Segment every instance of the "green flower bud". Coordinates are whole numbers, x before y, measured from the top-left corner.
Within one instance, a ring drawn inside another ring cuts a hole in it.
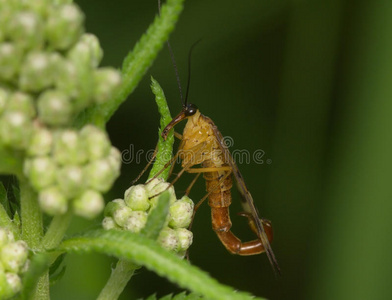
[[[72,105],[67,95],[62,92],[58,90],[50,90],[42,93],[38,99],[38,106],[39,118],[46,124],[55,126],[64,125],[69,123],[72,115]]]
[[[0,249],[5,245],[10,242],[12,242],[14,241],[14,237],[11,231],[7,229],[3,228],[0,228]]]
[[[40,127],[36,127],[33,132],[32,135],[29,145],[28,144],[27,154],[31,156],[41,156],[48,155],[51,151],[53,143],[53,137],[51,132],[45,128]]]
[[[13,273],[5,273],[7,283],[9,287],[12,291],[13,296],[14,295],[20,291],[22,287],[22,283],[21,279],[17,274]]]
[[[105,217],[102,222],[102,225],[105,230],[116,229],[120,229],[120,228],[115,222],[112,217]]]
[[[116,177],[120,175],[120,170],[122,162],[122,156],[120,152],[117,148],[113,147],[111,147],[109,155],[107,159],[108,159],[111,165],[113,171],[116,171]]]
[[[9,100],[9,94],[5,89],[1,88],[0,89],[0,115],[2,114],[5,109],[6,106]]]
[[[44,156],[46,157],[39,157],[25,161],[26,167],[24,168],[32,186],[37,190],[41,190],[55,183],[56,177],[56,165],[51,157]]]
[[[132,212],[132,210],[126,206],[119,208],[113,212],[113,218],[116,223],[120,226],[123,227]]]
[[[147,213],[143,211],[132,211],[129,216],[126,220],[123,226],[124,228],[125,229],[131,232],[138,233],[145,225],[147,221]]]
[[[85,218],[91,219],[95,217],[100,213],[101,213],[104,208],[105,203],[103,198],[101,194],[95,191],[91,190],[87,190],[78,197],[74,199],[73,204],[75,214]]]
[[[67,60],[63,60],[59,66],[59,71],[57,75],[56,85],[58,89],[62,91],[73,99],[73,106],[75,111],[79,111],[89,105],[92,100],[93,95],[94,91],[94,79],[92,69],[88,66],[83,65],[83,62],[80,63]]]
[[[32,1],[22,1],[22,7],[25,9],[32,11],[37,14],[40,15],[41,18],[46,17],[48,12],[48,8],[51,4],[52,1],[50,0],[36,0]]]
[[[103,51],[100,46],[98,38],[92,34],[84,34],[68,53],[68,58],[73,61],[77,63],[83,61],[84,64],[92,68],[96,68],[99,64],[103,56]]]
[[[47,53],[43,52],[30,52],[27,56],[21,68],[19,80],[19,84],[20,88],[26,91],[33,92],[39,92],[53,84],[52,60],[52,56]]]
[[[8,111],[16,111],[21,112],[30,118],[31,118],[35,117],[36,113],[34,105],[34,101],[32,97],[30,95],[20,92],[15,92],[15,93],[9,95],[8,102],[6,109]]]
[[[26,50],[27,49],[36,49],[42,46],[44,39],[44,27],[42,22],[38,15],[32,12],[25,11],[15,13],[7,25],[7,30],[9,38],[15,42],[19,48]]]
[[[86,177],[88,184],[88,186],[96,190],[101,192],[105,192],[109,190],[117,176],[116,172],[113,172],[109,160],[105,159],[101,159],[92,162],[88,164],[85,168]]]
[[[83,26],[84,16],[80,9],[74,4],[66,4],[64,5],[54,6],[50,9],[48,18],[46,24],[46,37],[49,43],[52,48],[61,50],[65,50],[74,44],[79,38],[84,31]]]
[[[0,141],[6,145],[10,146],[16,149],[21,149],[25,148],[28,144],[31,136],[32,131],[31,120],[24,113],[20,112],[5,112],[0,120]]]
[[[95,84],[94,98],[97,104],[103,103],[111,98],[118,90],[121,84],[121,77],[120,73],[116,70],[112,68],[102,68],[95,71],[94,76],[95,80]]]
[[[184,228],[176,228],[175,231],[178,237],[179,241],[179,247],[178,251],[181,252],[181,251],[185,251],[189,248],[192,243],[193,239],[193,233],[190,231]]]
[[[188,227],[192,219],[193,214],[194,204],[190,198],[186,196],[183,196],[182,198],[171,205],[169,210],[170,214],[170,217],[169,226],[173,228]]]
[[[28,256],[28,249],[27,245],[24,241],[20,240],[15,242],[6,244],[2,247],[0,257],[1,255],[1,261],[4,267],[4,269],[10,272],[17,273],[19,272],[26,261]]]
[[[45,213],[52,215],[57,215],[64,214],[67,210],[68,206],[68,202],[66,197],[64,196],[59,187],[55,186],[51,186],[43,190],[39,193],[39,198],[38,198],[40,206]]]
[[[124,200],[127,206],[133,210],[140,211],[146,211],[149,209],[150,205],[148,198],[147,191],[144,185],[140,184],[135,186],[131,186],[130,188],[125,191]]]
[[[10,43],[0,43],[0,66],[1,64],[0,73],[0,79],[6,80],[8,81],[12,79],[16,76],[19,71],[21,63],[22,57],[22,51],[15,46],[14,44]]]
[[[114,200],[109,202],[105,207],[104,212],[104,216],[107,217],[112,217],[115,211],[122,207],[125,207],[126,205],[123,199],[116,199]]]
[[[150,199],[150,203],[152,207],[155,207],[159,198],[159,196],[163,191],[168,190],[170,194],[170,204],[172,204],[177,200],[173,186],[172,185],[169,189],[170,184],[162,179],[160,178],[156,178],[146,184],[147,194],[148,192],[148,197],[153,197]]]
[[[87,155],[83,140],[81,140],[77,132],[72,130],[64,130],[56,134],[54,138],[54,147],[53,154],[54,158],[58,164],[63,165],[71,165],[82,164],[87,161]]]
[[[71,166],[65,166],[58,171],[56,175],[57,175],[57,182],[60,189],[65,196],[69,198],[72,198],[80,194],[84,189],[86,185],[84,178],[84,173],[82,167],[75,166],[69,165]]]
[[[167,227],[167,228],[162,229],[162,230],[159,235],[158,240],[159,244],[164,248],[170,251],[177,251],[179,246],[179,241],[178,237],[176,233],[173,229]]]
[[[107,135],[104,131],[92,125],[85,125],[80,132],[80,136],[85,142],[89,159],[91,161],[92,161],[108,156],[110,152],[111,148],[111,144]]]

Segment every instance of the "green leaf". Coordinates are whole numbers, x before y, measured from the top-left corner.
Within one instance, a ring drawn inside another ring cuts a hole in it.
[[[157,242],[140,235],[125,231],[107,230],[98,230],[87,233],[83,236],[71,238],[61,243],[57,250],[63,252],[68,252],[85,253],[93,251],[115,256],[119,258],[131,261],[139,265],[142,265],[182,287],[203,295],[209,299],[255,299],[250,294],[236,291],[233,288],[220,284],[206,273],[195,267],[159,246]]]
[[[155,96],[155,100],[157,104],[159,112],[161,116],[160,123],[159,136],[157,148],[157,154],[155,162],[153,167],[149,175],[148,180],[155,176],[165,165],[167,163],[171,160],[172,156],[174,140],[174,131],[169,132],[166,142],[162,139],[161,134],[164,128],[169,124],[172,119],[168,105],[163,91],[161,87],[157,81],[151,76],[151,89]],[[157,177],[167,180],[170,169],[170,165]]]
[[[46,253],[40,253],[33,256],[30,263],[29,267],[27,271],[23,277],[23,287],[19,299],[30,299],[32,294],[33,294],[37,285],[39,279],[49,267],[50,263],[50,254]]]
[[[158,236],[165,224],[166,218],[169,212],[170,202],[170,195],[169,191],[164,191],[159,197],[157,206],[150,212],[147,222],[145,226],[141,231],[140,234],[150,239],[157,240]]]
[[[86,110],[79,115],[75,122],[76,126],[81,127],[88,123],[92,123],[102,128],[118,108],[135,89],[155,59],[157,55],[164,45],[170,34],[173,30],[183,8],[183,4],[184,0],[168,0],[162,7],[160,16],[157,16],[144,35],[140,39],[132,51],[128,54],[123,63],[122,70],[122,84],[117,94],[110,100],[100,105],[96,105]]]
[[[8,215],[10,218],[12,215],[10,208],[9,202],[6,189],[5,188],[2,182],[0,182],[0,204],[1,204]]]

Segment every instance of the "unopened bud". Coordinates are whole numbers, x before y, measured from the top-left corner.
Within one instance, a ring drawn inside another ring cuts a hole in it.
[[[68,202],[66,198],[61,191],[58,186],[52,186],[42,190],[39,194],[39,198],[38,198],[40,206],[45,213],[52,215],[59,215],[64,214],[67,210],[68,206]]]
[[[5,89],[1,88],[0,89],[0,116],[3,112],[4,111],[9,99],[9,94]]]
[[[163,191],[168,190],[170,195],[170,204],[172,204],[176,201],[176,197],[175,192],[173,186],[170,186],[170,183],[164,181],[164,180],[160,178],[156,178],[154,179],[148,183],[146,185],[147,192],[149,197],[153,197],[150,199],[150,203],[152,207],[156,207],[159,196]]]
[[[96,71],[94,75],[95,81],[95,90],[94,95],[95,101],[99,104],[111,99],[120,86],[121,82],[121,77],[120,73],[116,70],[111,68],[101,68]]]
[[[78,197],[74,199],[73,204],[75,214],[81,216],[85,218],[91,219],[95,217],[100,213],[101,213],[104,207],[104,200],[101,194],[97,192],[92,190],[88,190],[83,193]]]
[[[31,121],[24,113],[20,112],[5,112],[0,119],[0,141],[3,143],[16,149],[21,149],[25,148],[28,144],[30,139],[32,130]]]
[[[185,196],[170,206],[170,217],[169,226],[173,228],[188,227],[192,219],[193,214],[194,204],[190,198],[186,196]]]
[[[79,38],[84,30],[83,27],[84,16],[80,9],[74,4],[64,4],[66,5],[55,6],[49,11],[49,15],[46,24],[46,36],[51,47],[55,49],[64,50],[68,48],[74,44]]]
[[[98,38],[92,34],[83,34],[79,40],[72,48],[68,53],[68,58],[76,62],[82,62],[88,66],[92,68],[96,68],[99,64],[103,56],[103,51],[100,46]]]
[[[54,140],[54,157],[57,163],[64,165],[76,165],[85,163],[87,160],[87,155],[86,150],[84,146],[84,142],[79,136],[77,132],[72,130],[64,130],[56,134]]]
[[[11,93],[8,99],[8,103],[6,107],[7,112],[15,111],[17,112],[21,112],[30,118],[31,118],[35,117],[36,113],[34,105],[34,101],[32,97],[29,95],[25,93],[20,92],[16,92],[12,94]]]
[[[84,173],[82,168],[78,166],[74,166],[70,165],[71,166],[65,166],[58,171],[56,175],[57,175],[57,179],[58,185],[63,194],[68,198],[74,197],[80,194],[84,189],[86,185],[84,178]]]
[[[45,128],[38,127],[34,129],[29,145],[28,144],[27,154],[31,156],[41,156],[48,155],[51,151],[53,143],[53,138],[52,134],[49,130]]]
[[[49,53],[41,52],[30,52],[27,56],[21,68],[19,80],[19,85],[23,90],[31,92],[39,92],[48,87],[53,83],[53,78],[51,61]]]
[[[107,216],[112,217],[115,211],[122,207],[125,207],[126,205],[123,199],[116,199],[114,200],[109,202],[105,207],[104,211],[104,215],[105,217]]]
[[[85,167],[86,179],[88,183],[88,186],[96,190],[101,192],[105,192],[109,190],[117,176],[116,172],[113,172],[110,162],[106,159],[100,159],[90,163]]]
[[[129,216],[131,215],[132,211],[131,209],[126,206],[119,208],[113,212],[113,218],[118,225],[122,227],[123,227]]]
[[[173,229],[167,227],[163,229],[162,230],[159,235],[158,240],[159,244],[164,248],[171,251],[177,251],[179,246],[179,241],[178,237],[176,233]]]
[[[1,252],[1,260],[5,270],[10,271],[8,272],[18,273],[27,260],[28,254],[28,250],[27,245],[24,241],[20,240],[12,243],[9,243],[2,247]]]
[[[193,233],[190,231],[184,228],[176,228],[175,231],[178,237],[179,241],[179,247],[178,251],[181,252],[181,251],[185,251],[189,248],[192,243],[193,239]]]
[[[70,121],[72,113],[72,105],[67,95],[62,92],[58,90],[49,90],[40,95],[38,102],[38,106],[39,118],[45,123],[49,125],[55,125],[55,126],[68,124]]]
[[[143,211],[132,211],[129,216],[126,220],[123,226],[126,230],[136,233],[140,232],[140,231],[145,225],[147,221],[147,213]]]
[[[88,156],[90,161],[92,161],[108,156],[110,152],[111,148],[111,144],[107,135],[104,131],[92,125],[87,125],[82,128],[80,133],[80,137],[85,141],[85,146],[87,150]]]
[[[105,217],[102,222],[102,225],[105,230],[116,229],[120,229],[120,228],[115,222],[112,217]]]
[[[0,66],[1,64],[0,73],[0,78],[7,81],[13,79],[18,73],[20,68],[22,57],[22,51],[15,46],[14,44],[10,43],[0,43]]]
[[[8,285],[14,294],[18,293],[21,290],[22,286],[22,282],[20,276],[14,273],[6,273],[6,278]]]
[[[126,191],[124,196],[124,200],[128,207],[129,207],[133,210],[140,211],[146,211],[149,209],[150,205],[146,189],[144,185],[140,184],[141,185],[132,186],[128,189]]]
[[[25,169],[28,177],[32,186],[37,190],[41,190],[55,183],[56,177],[56,165],[52,159],[52,158],[48,156],[40,157],[24,161],[28,165]]]

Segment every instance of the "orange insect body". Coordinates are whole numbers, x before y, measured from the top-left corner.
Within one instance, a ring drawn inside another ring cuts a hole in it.
[[[164,138],[172,127],[183,119],[187,118],[188,120],[183,132],[182,140],[179,151],[179,156],[182,161],[182,167],[191,173],[195,173],[202,172],[206,182],[206,187],[208,194],[209,206],[211,207],[212,225],[213,229],[221,241],[228,251],[234,254],[245,255],[252,255],[261,253],[265,251],[265,243],[272,242],[272,230],[268,221],[262,221],[263,230],[259,230],[266,234],[266,238],[259,238],[253,241],[243,243],[230,230],[232,225],[229,213],[229,207],[231,203],[231,197],[232,179],[230,175],[234,171],[230,162],[225,155],[222,143],[221,136],[217,128],[211,119],[203,115],[198,110],[189,116],[184,108],[183,111],[167,126],[163,132]],[[245,214],[248,218],[250,226],[255,233],[258,234],[254,219],[249,214]],[[199,169],[193,169],[190,167],[201,164],[203,168]]]

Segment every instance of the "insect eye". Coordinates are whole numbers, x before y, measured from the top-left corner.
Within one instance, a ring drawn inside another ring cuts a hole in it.
[[[186,107],[186,113],[185,111],[186,116],[191,116],[195,114],[197,112],[198,108],[196,105],[192,104],[188,104]]]

